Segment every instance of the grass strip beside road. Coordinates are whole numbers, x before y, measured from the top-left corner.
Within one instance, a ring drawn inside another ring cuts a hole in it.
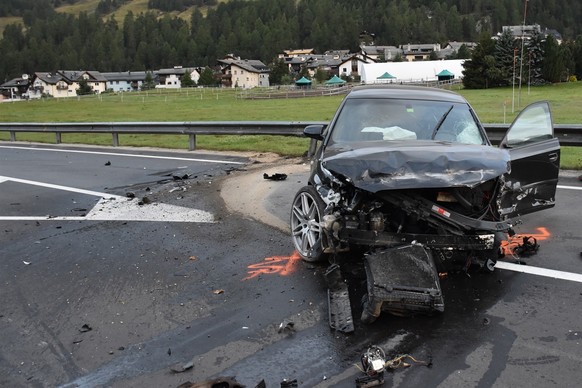
[[[228,89],[193,88],[170,90],[157,89],[145,92],[108,93],[97,96],[89,96],[0,103],[0,122],[152,122],[209,121],[330,121],[343,96],[333,96],[250,100],[240,98],[238,90]],[[537,87],[522,87],[521,92],[512,88],[501,88],[482,90],[454,90],[465,96],[475,109],[481,120],[486,123],[510,123],[524,106],[536,101],[545,100],[550,101],[555,124],[582,124],[582,112],[579,108],[579,97],[582,93],[582,82]],[[289,137],[257,136],[224,136],[198,135],[197,148],[206,150],[273,152],[288,156],[304,155],[309,143],[307,139]],[[120,145],[188,149],[188,137],[179,135],[119,135]],[[106,134],[63,134],[62,143],[108,145],[112,143],[111,136]],[[578,147],[563,147],[561,166],[566,169],[582,169],[582,149]],[[37,133],[18,133],[18,141],[27,141],[55,143],[55,134]],[[8,133],[0,133],[0,140],[9,140]]]

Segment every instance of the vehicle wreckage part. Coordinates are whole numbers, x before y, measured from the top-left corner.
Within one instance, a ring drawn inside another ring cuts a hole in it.
[[[383,309],[397,315],[407,315],[417,313],[431,313],[444,311],[444,302],[441,290],[437,269],[433,259],[431,251],[420,245],[408,245],[376,251],[365,256],[365,266],[367,278],[367,300],[364,304],[361,319],[365,323],[371,323],[377,319]]]
[[[385,357],[386,359],[385,353],[382,348],[374,345],[369,347],[365,353],[361,357],[361,362],[364,373],[370,376],[380,373],[384,371]]]
[[[313,186],[303,186],[297,193],[294,198],[290,217],[290,222],[293,242],[300,256],[306,261],[312,262],[321,260],[325,257],[324,252],[324,242],[325,236],[322,229],[321,223],[323,219],[323,212],[325,208],[325,204],[316,190]]]
[[[419,196],[408,193],[405,195],[391,192],[381,198],[401,208],[409,214],[416,214],[421,218],[438,226],[442,226],[447,224],[457,229],[457,233],[473,230],[494,231],[507,231],[511,230],[512,225],[508,222],[487,221],[473,218],[460,214]]]
[[[425,245],[430,248],[439,249],[481,250],[490,250],[494,248],[495,238],[495,234],[471,235],[460,236],[456,235],[440,235],[426,234],[404,233],[380,232],[346,228],[341,231],[340,237],[348,240],[356,244],[372,246],[393,246],[416,243]]]
[[[329,323],[331,328],[345,333],[349,333],[355,330],[352,314],[351,306],[347,284],[343,279],[340,268],[337,264],[332,264],[326,271],[325,276],[328,286],[328,297]]]

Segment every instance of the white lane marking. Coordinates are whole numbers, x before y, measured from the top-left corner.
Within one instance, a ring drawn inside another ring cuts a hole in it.
[[[582,187],[575,186],[571,186],[557,185],[557,188],[563,189],[576,190],[582,190]]]
[[[582,283],[582,274],[579,274],[567,272],[548,269],[536,267],[531,266],[498,261],[495,266],[497,268],[519,272],[524,273],[541,276],[564,280],[574,281]]]
[[[37,221],[46,220],[69,221],[88,220],[111,221],[156,221],[181,222],[214,223],[214,218],[213,214],[206,211],[173,205],[158,203],[139,205],[136,199],[132,200],[122,196],[64,186],[15,178],[0,176],[0,183],[9,181],[84,194],[94,196],[100,197],[99,201],[84,217],[76,216],[71,217],[65,216],[0,216],[0,221]]]
[[[71,187],[42,182],[28,180],[10,177],[4,176],[0,176],[0,182],[9,181],[48,188],[72,192],[94,196],[112,198],[124,198],[121,196],[88,190]]]
[[[126,157],[145,158],[154,159],[177,160],[188,161],[203,162],[212,163],[229,164],[233,164],[242,165],[246,163],[240,162],[222,160],[201,159],[197,158],[174,157],[168,156],[144,155],[130,154],[117,153],[109,152],[93,151],[75,150],[71,150],[43,148],[35,148],[12,146],[0,146],[0,148],[17,149],[37,151],[59,152],[72,153],[94,154],[98,155],[119,156]]]

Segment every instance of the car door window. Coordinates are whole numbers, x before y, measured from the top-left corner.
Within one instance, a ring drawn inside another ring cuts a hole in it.
[[[553,130],[551,114],[548,102],[539,102],[528,106],[521,112],[507,132],[505,142],[502,143],[505,147],[510,148],[533,143],[553,138]]]

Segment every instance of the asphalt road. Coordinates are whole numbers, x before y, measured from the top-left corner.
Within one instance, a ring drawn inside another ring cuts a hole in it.
[[[67,147],[8,148],[14,144],[0,144],[0,336],[0,387],[100,386],[123,387],[175,387],[187,381],[198,382],[222,376],[234,376],[239,382],[252,388],[263,379],[268,387],[280,387],[280,381],[297,379],[299,386],[353,387],[361,354],[372,344],[382,346],[390,358],[407,353],[431,366],[417,364],[387,372],[385,386],[468,387],[578,386],[582,358],[581,283],[575,280],[582,272],[580,225],[580,185],[575,174],[562,174],[555,208],[525,218],[516,231],[539,238],[541,250],[518,267],[540,269],[538,275],[516,272],[513,258],[507,257],[508,270],[500,268],[491,274],[451,274],[442,280],[446,308],[442,316],[405,318],[383,315],[373,325],[356,324],[356,332],[348,336],[328,329],[324,266],[303,263],[295,257],[286,224],[290,203],[297,188],[304,184],[308,166],[294,160],[268,164],[254,163],[246,158],[190,152],[140,151],[134,158],[132,150],[97,150],[80,148],[68,153]],[[354,317],[358,318],[363,275],[358,265],[345,265],[353,301]],[[263,180],[263,173],[287,172],[287,181]],[[293,330],[279,330],[288,323],[293,322]],[[171,370],[183,367],[193,366],[180,373]]]

